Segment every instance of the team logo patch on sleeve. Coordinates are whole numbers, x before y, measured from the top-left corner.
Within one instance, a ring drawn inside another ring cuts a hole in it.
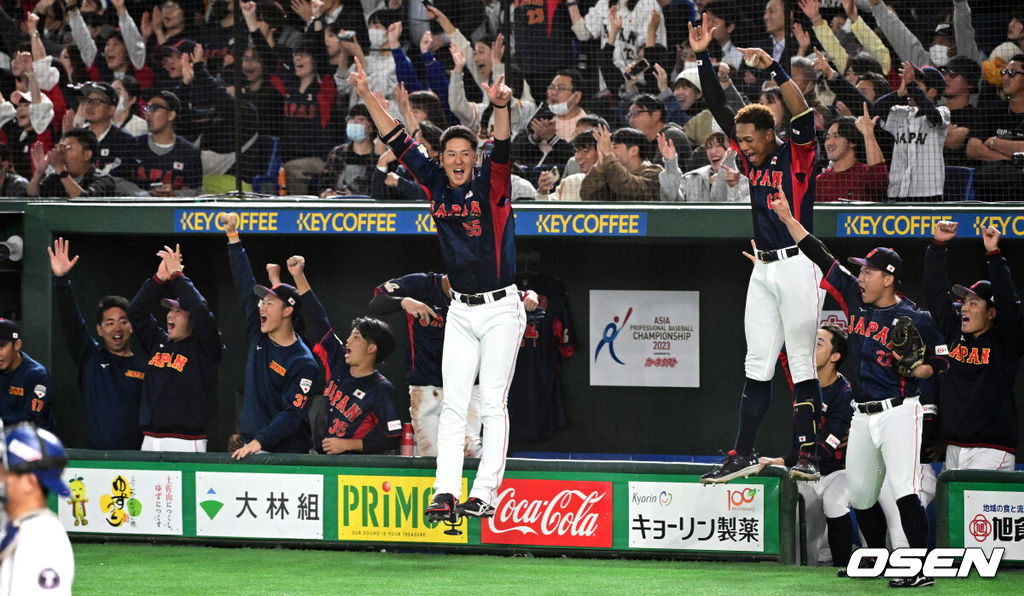
[[[389,431],[397,431],[401,430],[402,425],[400,420],[392,420],[387,422],[387,427]]]
[[[833,435],[830,434],[826,439],[826,443],[834,449],[836,449],[840,443],[839,439]]]
[[[393,281],[389,281],[384,284],[384,288],[388,293],[392,293],[400,288],[399,284]]]
[[[354,397],[361,400],[365,396],[365,392],[359,389],[356,389],[353,393]]]
[[[417,148],[420,154],[425,158],[429,158],[429,154],[427,150],[424,145],[418,143]]]
[[[948,356],[949,352],[947,345],[937,345],[935,348],[936,355],[943,356]]]
[[[312,384],[312,379],[301,378],[299,385],[304,394],[310,391]]]
[[[34,388],[34,392],[38,398],[42,399],[46,395],[47,389],[43,384],[37,384]]]

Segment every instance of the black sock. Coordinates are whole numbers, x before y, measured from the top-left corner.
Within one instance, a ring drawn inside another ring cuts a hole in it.
[[[910,548],[927,548],[928,540],[928,523],[926,511],[916,493],[901,498],[896,502],[900,515],[900,520]]]
[[[815,455],[817,419],[820,411],[821,395],[819,383],[815,378],[795,384],[794,393],[793,420],[795,441],[799,446],[800,454]]]
[[[735,449],[739,455],[748,455],[752,454],[758,430],[770,403],[772,388],[772,381],[755,381],[748,378],[745,382],[740,405],[740,423],[735,442]]]
[[[855,509],[858,525],[865,539],[867,547],[874,548],[885,548],[886,540],[886,521],[884,513],[880,506],[877,502],[868,509]]]
[[[836,567],[846,568],[848,564],[852,551],[853,537],[853,530],[851,517],[848,512],[846,515],[835,518],[826,518],[826,522],[828,530],[828,540],[833,560],[833,565]]]

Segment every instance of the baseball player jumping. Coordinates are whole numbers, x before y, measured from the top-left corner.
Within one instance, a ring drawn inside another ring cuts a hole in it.
[[[826,273],[821,285],[838,301],[848,318],[849,343],[855,359],[856,380],[853,384],[855,407],[847,451],[847,465],[850,500],[868,547],[885,548],[886,520],[878,501],[882,479],[886,480],[895,496],[901,523],[911,548],[928,548],[928,521],[917,491],[919,487],[920,451],[923,424],[934,424],[934,406],[921,403],[919,381],[946,370],[948,351],[930,316],[896,291],[902,274],[902,259],[894,250],[880,247],[873,249],[865,258],[850,258],[849,262],[861,266],[857,277],[843,269],[820,240],[810,234],[792,214],[784,194],[772,201],[772,206],[802,251]],[[934,580],[920,573],[914,577],[896,578],[890,581],[891,587],[915,587],[931,585]]]
[[[720,483],[758,472],[762,467],[753,451],[756,435],[771,398],[773,378],[780,350],[785,345],[794,388],[793,424],[800,455],[790,473],[796,479],[817,480],[820,476],[815,455],[815,436],[821,393],[815,370],[815,342],[824,293],[818,288],[822,272],[799,251],[794,240],[772,209],[772,200],[778,197],[777,186],[792,198],[791,211],[808,230],[812,227],[815,190],[814,162],[816,150],[813,115],[800,91],[780,65],[761,49],[741,49],[748,64],[768,72],[778,85],[788,109],[793,115],[789,140],[781,143],[774,133],[774,118],[768,106],[751,103],[735,114],[727,105],[707,48],[715,29],[709,26],[709,17],[705,12],[702,26],[689,25],[689,42],[696,55],[706,101],[720,127],[730,135],[732,148],[740,155],[749,185],[754,224],[754,267],[749,281],[744,317],[746,343],[745,382],[741,398],[739,428],[734,446],[724,464],[701,477],[703,483]]]
[[[424,511],[429,522],[456,522],[459,515],[482,518],[494,515],[494,502],[504,471],[508,437],[507,396],[526,322],[525,310],[515,283],[515,243],[510,191],[510,120],[508,106],[512,93],[501,76],[493,86],[482,85],[494,110],[493,149],[474,176],[479,138],[467,127],[453,125],[442,134],[440,161],[429,158],[425,147],[413,141],[402,125],[389,115],[386,103],[371,92],[362,65],[357,60],[357,69],[348,80],[367,106],[383,139],[426,192],[441,244],[441,252],[451,285],[452,301],[446,322],[442,366],[445,395],[439,423],[437,468],[433,503]],[[481,417],[484,429],[481,458],[469,499],[456,505],[461,487],[466,410],[479,371]]]

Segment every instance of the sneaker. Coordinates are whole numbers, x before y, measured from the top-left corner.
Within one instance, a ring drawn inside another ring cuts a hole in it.
[[[894,578],[889,581],[889,587],[894,588],[911,588],[933,586],[935,580],[920,573],[912,577]]]
[[[731,450],[728,455],[725,462],[717,468],[702,475],[700,479],[701,483],[724,483],[739,477],[744,477],[760,472],[763,466],[759,462],[758,454],[753,454],[746,456],[738,455],[735,450]]]
[[[436,493],[431,503],[425,510],[425,516],[429,522],[434,523],[449,521],[453,522],[457,520],[457,516],[455,512],[456,502],[454,496],[449,493]]]
[[[817,464],[816,459],[813,455],[805,454],[801,454],[796,465],[791,468],[790,473],[791,478],[798,481],[816,481],[820,479],[820,475]]]
[[[492,518],[495,512],[495,508],[478,498],[472,497],[465,502],[458,504],[456,508],[457,514],[468,517],[483,518]]]

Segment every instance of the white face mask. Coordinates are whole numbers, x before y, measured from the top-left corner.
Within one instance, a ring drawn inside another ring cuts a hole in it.
[[[548,104],[548,107],[552,113],[556,116],[563,116],[569,113],[569,102],[563,102],[565,103],[552,104]]]
[[[944,45],[934,44],[929,49],[931,64],[936,67],[941,67],[946,65],[949,60],[948,53],[949,47]]]
[[[371,48],[382,48],[386,40],[386,31],[381,29],[369,29],[368,34]]]
[[[124,96],[119,96],[119,99],[115,109],[115,114],[122,114],[129,109],[128,102]]]

